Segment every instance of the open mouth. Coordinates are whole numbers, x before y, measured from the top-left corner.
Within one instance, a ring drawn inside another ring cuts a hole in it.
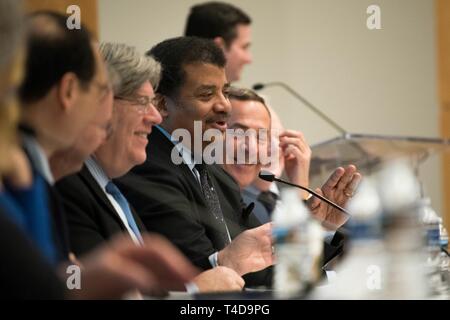
[[[225,131],[227,127],[227,122],[223,120],[219,120],[219,121],[212,122],[212,125],[213,127],[218,129],[222,131]]]

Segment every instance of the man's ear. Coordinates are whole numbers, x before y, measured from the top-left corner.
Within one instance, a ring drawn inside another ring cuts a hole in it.
[[[154,100],[156,109],[159,111],[163,119],[168,117],[167,104],[167,102],[165,96],[161,94],[157,93]]]
[[[225,40],[221,37],[217,37],[213,39],[214,43],[220,48],[224,51],[226,50],[226,45]]]
[[[80,88],[78,87],[80,86],[79,81],[76,75],[71,72],[67,72],[69,73],[64,74],[60,81],[60,82],[57,88],[57,97],[64,112],[70,112],[75,103],[75,102],[78,97]]]

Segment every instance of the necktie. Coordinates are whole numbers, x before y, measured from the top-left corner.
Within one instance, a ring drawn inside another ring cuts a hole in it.
[[[200,183],[207,207],[210,212],[219,223],[223,224],[225,229],[226,233],[222,235],[223,240],[225,245],[228,245],[231,241],[231,239],[228,228],[224,220],[223,214],[221,209],[219,200],[216,192],[210,181],[209,175],[205,165],[203,164],[196,164],[195,167],[199,174],[200,178]]]
[[[141,243],[142,243],[142,237],[138,227],[132,214],[127,200],[126,199],[114,183],[110,181],[106,186],[106,190],[117,202],[121,208],[125,215],[129,226],[132,230]]]
[[[274,193],[270,191],[261,191],[257,198],[266,209],[268,212],[269,216],[271,215],[276,205],[277,199],[278,201],[278,196]]]

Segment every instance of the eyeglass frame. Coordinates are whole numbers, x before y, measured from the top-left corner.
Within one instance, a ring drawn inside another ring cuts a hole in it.
[[[151,106],[155,106],[155,97],[151,98],[147,96],[140,96],[134,99],[130,97],[118,96],[114,96],[114,99],[119,100],[121,100],[129,102],[134,106],[138,107],[137,110],[140,114],[147,114],[151,111]],[[139,99],[143,99],[147,100],[145,102],[141,101],[139,101]]]

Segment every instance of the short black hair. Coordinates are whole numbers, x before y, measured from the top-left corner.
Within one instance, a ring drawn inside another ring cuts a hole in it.
[[[271,113],[264,99],[264,98],[259,95],[254,91],[250,89],[232,86],[230,86],[228,93],[228,97],[230,100],[247,101],[253,101],[261,103],[264,107],[269,115],[270,120],[272,118]]]
[[[223,38],[226,46],[230,46],[232,42],[237,36],[236,26],[240,24],[247,25],[251,25],[251,18],[244,12],[240,9],[230,4],[219,2],[207,2],[192,7],[186,23],[185,36],[194,36],[211,39],[218,37]]]
[[[69,29],[66,25],[67,17],[59,13],[48,11],[39,11],[32,14],[27,17],[27,58],[25,68],[25,78],[19,91],[20,97],[23,102],[30,103],[34,102],[44,97],[54,85],[56,85],[67,72],[73,72],[78,78],[85,89],[88,86],[95,75],[96,67],[96,63],[92,46],[92,38],[90,32],[83,26],[79,29]]]
[[[184,66],[192,64],[211,64],[220,68],[225,68],[226,60],[222,50],[211,40],[194,37],[177,37],[161,42],[149,50],[146,54],[152,57],[162,65],[162,73],[160,82],[156,92],[166,96],[174,96],[185,80],[185,73]]]

